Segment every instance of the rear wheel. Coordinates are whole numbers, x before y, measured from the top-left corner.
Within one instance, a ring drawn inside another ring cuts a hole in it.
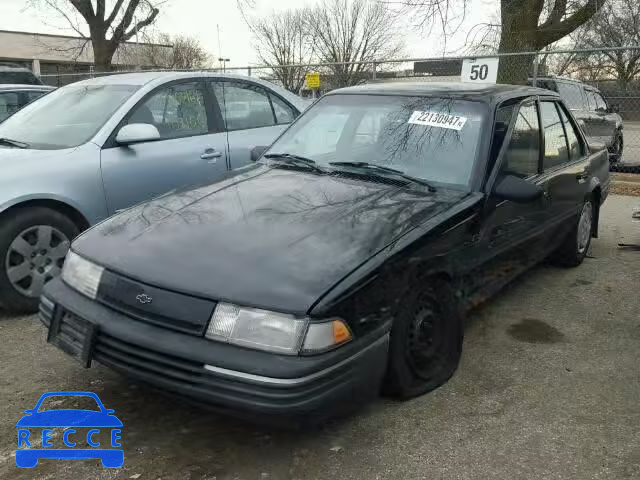
[[[10,311],[21,312],[37,312],[39,297],[45,284],[60,274],[64,260],[72,239],[79,233],[79,229],[69,218],[54,210],[44,207],[34,207],[15,210],[12,216],[4,218],[0,223],[0,303]]]
[[[446,382],[455,372],[461,356],[463,336],[463,325],[456,299],[447,283],[435,277],[432,285],[422,292],[408,294],[397,314],[390,334],[389,361],[384,387],[385,393],[401,398],[411,398],[433,390]]]
[[[588,252],[593,234],[594,228],[594,220],[596,217],[596,208],[589,197],[584,203],[573,227],[558,249],[554,252],[551,258],[552,262],[557,265],[567,267],[575,267],[582,263]]]

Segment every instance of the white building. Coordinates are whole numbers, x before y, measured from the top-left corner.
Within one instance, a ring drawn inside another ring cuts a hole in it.
[[[57,75],[65,73],[82,73],[91,71],[93,64],[93,53],[91,42],[87,39],[69,36],[0,30],[0,62],[9,62],[30,68],[37,75]],[[161,45],[127,42],[120,47],[115,53],[112,64],[117,69],[144,67],[144,56],[136,53],[148,47],[171,49],[172,45]]]

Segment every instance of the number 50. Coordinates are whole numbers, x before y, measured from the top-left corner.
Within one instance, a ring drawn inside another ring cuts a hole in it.
[[[472,80],[484,80],[487,78],[488,74],[488,65],[486,64],[482,64],[478,65],[472,65],[471,69],[470,78]]]

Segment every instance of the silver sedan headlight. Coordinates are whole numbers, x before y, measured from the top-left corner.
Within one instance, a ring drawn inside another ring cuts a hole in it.
[[[221,302],[216,307],[205,335],[208,339],[281,354],[294,355],[302,353],[319,353],[336,347],[351,340],[352,336],[350,330],[342,320],[335,318],[322,322],[312,322],[307,318],[298,318],[292,315],[252,308],[246,308],[231,304]]]
[[[62,273],[62,279],[67,285],[88,297],[94,299],[96,298],[104,268],[87,260],[71,251],[70,250],[66,257]]]

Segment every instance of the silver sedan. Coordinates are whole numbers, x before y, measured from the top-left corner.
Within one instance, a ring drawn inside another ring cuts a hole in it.
[[[307,101],[277,86],[255,78],[203,72],[175,73],[146,72],[103,77],[76,83],[59,89],[29,105],[0,124],[0,303],[9,310],[34,311],[43,285],[59,274],[70,242],[81,231],[121,210],[173,190],[211,183],[223,179],[233,170],[249,164],[253,147],[269,145],[307,106]]]

